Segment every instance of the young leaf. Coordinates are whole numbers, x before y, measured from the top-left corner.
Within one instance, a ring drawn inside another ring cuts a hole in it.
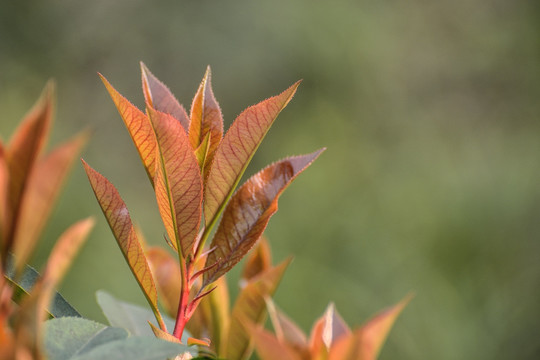
[[[328,354],[328,352],[331,348],[334,342],[343,336],[347,336],[351,334],[351,330],[336,310],[334,304],[330,303],[327,308],[324,315],[315,323],[311,335],[310,343],[311,353],[314,357],[320,354]]]
[[[204,286],[211,283],[231,269],[251,248],[262,234],[270,218],[277,210],[277,202],[280,195],[293,180],[318,157],[324,148],[313,153],[301,156],[291,157],[273,164],[262,170],[249,179],[235,194],[226,208],[221,222],[211,244],[211,248],[216,247],[214,251],[209,254],[206,262],[207,266],[218,262],[217,266],[205,273]]]
[[[113,86],[109,83],[105,77],[99,74],[119,112],[138,152],[150,180],[153,183],[155,172],[156,141],[154,132],[150,121],[147,116],[116,91]]]
[[[10,175],[8,198],[8,204],[11,214],[12,225],[15,224],[17,216],[19,210],[20,200],[23,194],[27,179],[34,164],[44,147],[51,127],[53,113],[54,83],[50,81],[45,88],[40,98],[29,113],[26,116],[12,137],[9,144],[5,150],[6,160]],[[10,226],[7,230],[8,249],[11,245],[14,226]]]
[[[102,175],[90,167],[87,163],[82,160],[84,166],[97,200],[103,212],[119,246],[132,272],[152,309],[161,328],[163,327],[162,319],[157,306],[157,293],[154,281],[147,261],[142,248],[137,238],[136,233],[126,206],[115,187]]]
[[[220,107],[214,96],[211,85],[211,71],[208,65],[205,75],[193,100],[191,111],[189,130],[189,137],[193,149],[197,149],[204,141],[207,135],[210,135],[208,153],[206,157],[206,164],[205,168],[208,169],[212,161],[215,152],[220,142],[223,135],[223,120]]]
[[[169,316],[176,316],[180,295],[181,282],[182,280],[180,266],[177,259],[172,256],[168,251],[160,247],[155,246],[146,249],[146,255],[149,262],[152,273],[155,280],[162,305]]]
[[[279,113],[288,103],[294,94],[300,82],[298,82],[280,94],[261,102],[244,110],[235,120],[223,139],[215,153],[206,184],[204,199],[204,212],[206,225],[215,223],[240,180],[252,157]]]
[[[44,345],[46,353],[50,359],[61,360],[66,360],[89,351],[106,343],[127,338],[128,334],[126,330],[119,328],[108,327],[90,320],[79,318],[63,318],[59,319],[53,319],[45,322],[44,331]]]
[[[267,309],[277,338],[281,343],[286,343],[300,352],[308,347],[308,341],[304,332],[291,319],[275,306],[271,298],[266,298]]]
[[[45,157],[39,159],[29,177],[24,195],[21,201],[20,212],[15,234],[13,247],[12,251],[15,255],[17,273],[29,259],[43,228],[46,223],[64,181],[75,159],[88,138],[88,133],[82,133],[56,148]]]
[[[274,335],[263,329],[252,324],[245,324],[251,334],[258,354],[262,360],[274,360],[278,359],[283,360],[299,360],[303,359],[285,344],[280,342]]]
[[[339,338],[331,349],[329,356],[329,360],[353,360],[357,359],[370,360],[376,360],[384,342],[395,321],[401,312],[411,299],[413,297],[409,295],[397,304],[381,312],[368,321],[365,325],[355,331],[350,335]]]
[[[185,132],[178,122],[169,115],[149,108],[148,111],[153,125],[157,140],[157,146],[156,176],[154,181],[156,196],[160,213],[170,239],[174,241],[181,251],[184,258],[191,253],[198,232],[201,219],[202,195],[202,182],[198,163]]]
[[[141,62],[142,86],[146,102],[150,107],[156,110],[170,115],[179,121],[187,134],[189,125],[189,120],[185,110],[165,84],[164,84],[151,73],[144,63]]]
[[[272,265],[271,256],[271,252],[270,247],[267,240],[263,234],[254,249],[251,253],[247,258],[244,265],[240,279],[240,286],[243,287],[249,280],[258,275],[269,269]]]
[[[232,311],[228,338],[226,348],[227,358],[236,359],[248,359],[251,353],[251,337],[244,327],[245,323],[260,324],[264,321],[266,311],[265,298],[270,297],[273,295],[287,267],[293,259],[289,258],[280,264],[266,271],[251,279],[239,294]]]

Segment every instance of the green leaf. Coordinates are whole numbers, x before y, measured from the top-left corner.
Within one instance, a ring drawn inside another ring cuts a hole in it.
[[[40,276],[38,272],[32,267],[25,264],[22,274],[16,283],[14,280],[14,268],[11,256],[7,264],[7,271],[5,275],[8,280],[15,286],[14,300],[18,303],[22,300],[23,297],[29,294],[29,293]],[[60,293],[56,292],[48,309],[49,315],[53,317],[81,317],[80,313],[72,307]]]
[[[148,323],[156,324],[152,311],[146,308],[119,300],[103,290],[101,290],[96,293],[98,303],[111,326],[119,327],[127,329],[133,335],[155,337]],[[163,316],[163,320],[167,328],[170,332],[174,327],[174,320],[167,316]],[[192,336],[185,330],[181,342],[187,343],[187,338]]]
[[[71,359],[77,356],[93,350],[98,347],[109,342],[127,338],[129,333],[124,329],[109,327],[93,321],[81,318],[64,317],[66,318],[54,319],[45,322],[44,332],[45,336],[44,341],[45,351],[50,359],[59,360],[64,360]]]
[[[126,339],[109,342],[92,350],[78,356],[73,357],[71,360],[154,360],[174,359],[177,356],[188,352],[191,356],[195,355],[197,351],[184,345],[166,341],[160,339],[148,337],[130,337]]]

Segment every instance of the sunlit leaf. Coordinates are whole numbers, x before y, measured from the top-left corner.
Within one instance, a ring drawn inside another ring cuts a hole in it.
[[[257,353],[261,360],[274,360],[278,359],[283,360],[302,360],[302,358],[286,345],[280,342],[274,335],[263,329],[254,325],[247,325],[249,331],[252,336]]]
[[[189,134],[190,141],[193,149],[197,149],[204,141],[207,135],[210,135],[208,153],[205,162],[205,168],[208,169],[210,165],[214,155],[223,135],[223,120],[220,107],[214,96],[211,85],[211,71],[209,65],[204,77],[193,100],[190,119]]]
[[[340,337],[332,347],[329,356],[329,360],[354,360],[358,359],[367,360],[373,360],[377,358],[382,347],[394,323],[401,312],[411,299],[413,297],[409,295],[397,304],[381,312],[368,321],[365,325],[358,329],[348,336]]]
[[[94,192],[97,200],[104,214],[125,259],[151,307],[158,321],[162,322],[160,313],[157,307],[157,293],[154,281],[147,261],[142,248],[139,242],[127,208],[115,187],[102,175],[93,169],[83,160],[83,164]]]
[[[180,295],[181,285],[182,279],[180,270],[180,266],[177,259],[164,249],[160,247],[155,246],[153,247],[149,247],[145,252],[157,286],[160,296],[160,300],[167,314],[171,316],[176,316]]]
[[[156,176],[154,181],[156,196],[160,213],[169,237],[181,250],[184,258],[191,253],[198,232],[201,219],[202,195],[202,182],[198,163],[191,147],[186,133],[177,121],[169,115],[149,108],[148,111],[156,134],[159,158],[156,163]]]
[[[100,74],[102,80],[118,110],[137,150],[152,184],[155,173],[155,166],[156,146],[155,135],[150,121],[147,116],[116,91],[113,86],[109,83],[105,77]]]
[[[9,181],[8,204],[11,215],[11,226],[6,230],[7,234],[8,248],[13,240],[14,225],[16,221],[21,198],[31,170],[35,162],[45,146],[52,122],[53,110],[53,101],[55,90],[54,82],[49,82],[45,88],[40,98],[23,120],[12,137],[8,145],[5,149],[6,160],[10,175]]]
[[[165,84],[164,84],[151,73],[144,63],[141,62],[142,84],[144,96],[147,104],[154,109],[172,116],[180,122],[186,133],[188,132],[189,125],[189,121],[187,113],[184,108],[175,97]]]
[[[320,354],[328,354],[328,353],[334,342],[343,336],[347,336],[351,334],[351,330],[336,310],[334,304],[330,303],[327,308],[324,315],[315,323],[311,333],[310,345],[310,349],[312,356],[316,356]]]
[[[206,184],[204,198],[205,202],[204,209],[205,221],[207,225],[215,222],[238,184],[252,157],[279,113],[288,103],[294,94],[300,82],[298,82],[279,95],[268,99],[246,109],[238,116],[227,132],[215,153]]]
[[[82,133],[67,142],[57,147],[45,157],[39,159],[31,173],[27,183],[26,190],[21,201],[20,213],[15,234],[12,252],[15,254],[17,272],[28,261],[47,221],[67,175],[75,159],[88,138],[88,133]]]
[[[260,324],[265,320],[266,310],[265,298],[270,297],[273,295],[287,267],[292,259],[290,258],[280,264],[266,271],[251,279],[239,294],[233,308],[231,315],[231,320],[226,348],[227,358],[236,359],[247,359],[251,353],[251,337],[244,327],[245,323]]]
[[[267,309],[277,338],[281,343],[287,343],[297,350],[301,351],[307,348],[308,344],[307,338],[304,332],[299,328],[297,324],[281,311],[275,305],[271,298],[266,298]]]
[[[325,149],[322,149],[307,155],[291,157],[273,164],[251,177],[235,194],[226,208],[221,222],[212,241],[211,248],[217,248],[207,256],[207,266],[216,263],[219,264],[206,273],[204,279],[204,285],[210,284],[233,267],[252,247],[262,234],[270,218],[277,210],[277,204],[278,198],[295,177],[311,164],[320,154]]]
[[[208,338],[212,340],[210,345],[217,354],[220,354],[225,344],[230,322],[230,314],[229,293],[225,276],[222,277],[213,284],[217,286],[211,293],[203,297],[195,312],[187,325],[187,329],[197,338]]]
[[[204,168],[207,158],[209,152],[210,140],[210,133],[208,133],[204,138],[202,142],[199,146],[195,151],[195,155],[199,164],[199,166],[203,175],[203,179],[205,173]]]
[[[242,287],[252,278],[260,274],[268,269],[272,266],[271,255],[271,251],[267,239],[262,235],[257,244],[251,252],[247,257],[244,265],[240,279]]]

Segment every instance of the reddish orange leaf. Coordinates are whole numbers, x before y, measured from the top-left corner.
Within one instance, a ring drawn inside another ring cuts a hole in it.
[[[373,360],[377,358],[390,330],[399,315],[411,299],[413,297],[409,295],[397,304],[381,312],[368,321],[364,326],[354,331],[351,335],[340,338],[331,349],[329,359],[332,360],[353,360],[357,359],[368,360]]]
[[[216,287],[214,291],[202,298],[187,326],[188,331],[194,336],[200,338],[206,337],[213,340],[210,345],[217,355],[221,354],[224,347],[230,322],[230,317],[229,296],[226,278],[222,277],[215,282]]]
[[[313,357],[319,356],[321,354],[328,354],[328,352],[331,348],[334,342],[343,336],[347,336],[351,334],[351,330],[336,310],[334,305],[332,302],[327,308],[324,315],[316,322],[311,333],[310,346],[310,351]]]
[[[165,310],[170,316],[175,317],[180,297],[180,292],[182,279],[178,260],[173,257],[168,251],[160,247],[155,246],[147,249],[146,252],[146,256],[148,261],[160,295],[161,302]]]
[[[241,276],[241,286],[243,287],[244,284],[252,278],[265,271],[272,266],[271,255],[271,251],[267,239],[262,235],[257,244],[251,253],[247,258],[245,262]]]
[[[280,264],[266,271],[251,279],[239,294],[232,311],[226,350],[227,358],[236,359],[244,359],[248,358],[252,351],[251,344],[251,337],[244,327],[244,323],[262,324],[265,318],[266,310],[265,298],[272,296],[281,280],[286,269],[292,259],[290,258]]]
[[[151,73],[144,63],[141,62],[142,84],[144,96],[147,104],[154,109],[172,116],[179,121],[187,134],[189,126],[189,121],[187,113],[184,108],[175,97],[165,84],[164,84]]]
[[[53,112],[53,100],[55,91],[54,82],[49,82],[45,88],[40,98],[29,113],[25,117],[12,137],[8,146],[5,150],[6,160],[10,175],[8,203],[12,224],[7,230],[8,248],[13,240],[14,228],[18,214],[20,203],[27,181],[29,175],[34,164],[44,147],[51,127]]]
[[[28,179],[26,190],[21,200],[20,213],[14,236],[13,251],[15,255],[15,268],[18,272],[29,259],[37,241],[50,214],[66,177],[75,159],[88,138],[87,132],[78,135],[72,139],[56,148],[45,157],[38,160]]]
[[[156,167],[155,189],[159,210],[169,237],[182,252],[182,257],[187,257],[192,251],[195,239],[198,233],[201,219],[202,195],[202,181],[197,160],[189,142],[187,135],[176,119],[169,115],[149,108],[149,114],[156,134],[158,149]]]
[[[122,252],[132,272],[144,294],[155,315],[161,328],[164,329],[163,321],[159,312],[157,305],[157,293],[153,277],[143,250],[139,242],[127,208],[115,187],[102,175],[93,169],[83,160],[83,164],[94,192],[97,200],[104,214]]]
[[[223,139],[215,153],[206,184],[204,199],[204,212],[206,225],[215,223],[240,180],[252,157],[279,113],[288,103],[294,94],[300,82],[298,82],[279,95],[268,99],[246,109],[235,120]]]
[[[257,353],[262,360],[274,360],[278,359],[283,360],[299,360],[303,359],[285,344],[280,342],[274,335],[263,329],[254,325],[247,325],[249,331],[253,339]]]
[[[153,184],[155,173],[156,142],[154,132],[150,121],[146,115],[124,97],[118,93],[114,87],[109,83],[105,77],[99,74],[119,112],[138,152],[149,178]]]
[[[277,339],[282,343],[286,343],[299,352],[304,352],[308,347],[308,341],[304,332],[290,318],[277,308],[271,298],[266,299],[267,308]]]
[[[223,135],[223,120],[220,107],[214,96],[211,86],[211,70],[208,65],[205,75],[193,100],[191,111],[189,130],[189,137],[193,149],[197,149],[204,141],[206,136],[210,133],[210,142],[204,168],[206,173],[209,168],[215,152],[220,142]]]
[[[216,249],[209,254],[206,262],[207,266],[217,263],[219,264],[204,274],[204,282],[205,286],[211,283],[231,269],[252,247],[262,234],[270,218],[277,210],[277,202],[279,197],[289,184],[320,155],[324,148],[313,153],[301,156],[291,157],[273,164],[264,169],[249,179],[234,195],[225,211],[221,222],[217,230],[210,247]]]

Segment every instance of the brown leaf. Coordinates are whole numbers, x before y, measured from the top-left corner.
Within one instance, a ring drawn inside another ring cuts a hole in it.
[[[151,123],[148,117],[135,106],[129,102],[126,98],[119,94],[113,86],[109,83],[105,77],[99,74],[102,80],[118,110],[137,150],[150,180],[153,184],[155,173],[156,139]]]
[[[202,181],[197,160],[191,147],[186,133],[177,121],[169,115],[149,108],[148,110],[155,132],[158,145],[157,149],[156,176],[154,181],[156,196],[160,213],[169,237],[176,244],[184,258],[191,254],[199,229],[202,213]]]
[[[210,135],[208,153],[205,161],[204,172],[206,173],[212,161],[215,152],[218,147],[223,135],[223,120],[220,107],[214,96],[211,85],[211,70],[208,65],[205,75],[193,100],[190,119],[189,134],[190,141],[193,149],[197,149],[204,141],[207,135]]]
[[[204,286],[211,283],[231,269],[252,247],[262,234],[270,218],[277,210],[277,202],[279,197],[289,184],[320,155],[324,148],[311,154],[287,158],[269,166],[250,178],[233,196],[225,211],[221,222],[217,230],[210,247],[216,249],[208,255],[206,265],[211,265],[217,262],[217,266],[205,273]]]
[[[278,265],[269,269],[250,280],[247,284],[240,292],[234,305],[231,315],[231,319],[226,350],[226,358],[237,359],[247,359],[251,353],[251,338],[250,333],[246,332],[244,325],[247,322],[255,324],[262,324],[265,318],[266,312],[266,308],[265,299],[272,296],[281,280],[286,269],[292,259],[290,258]]]
[[[15,268],[18,273],[28,261],[52,210],[67,175],[80,151],[88,139],[88,132],[83,132],[65,143],[57,147],[45,157],[38,160],[29,176],[25,192],[21,200],[20,213],[14,236],[13,252],[15,256]]]
[[[279,95],[268,99],[246,109],[239,115],[230,127],[215,153],[208,177],[205,183],[204,206],[204,212],[206,225],[215,223],[240,180],[252,157],[279,113],[288,103],[294,94],[299,84],[297,82]]]
[[[144,63],[141,62],[142,84],[144,96],[147,104],[151,107],[156,110],[170,115],[179,121],[187,134],[189,127],[189,121],[188,116],[185,110],[165,84],[164,84],[151,73]]]

